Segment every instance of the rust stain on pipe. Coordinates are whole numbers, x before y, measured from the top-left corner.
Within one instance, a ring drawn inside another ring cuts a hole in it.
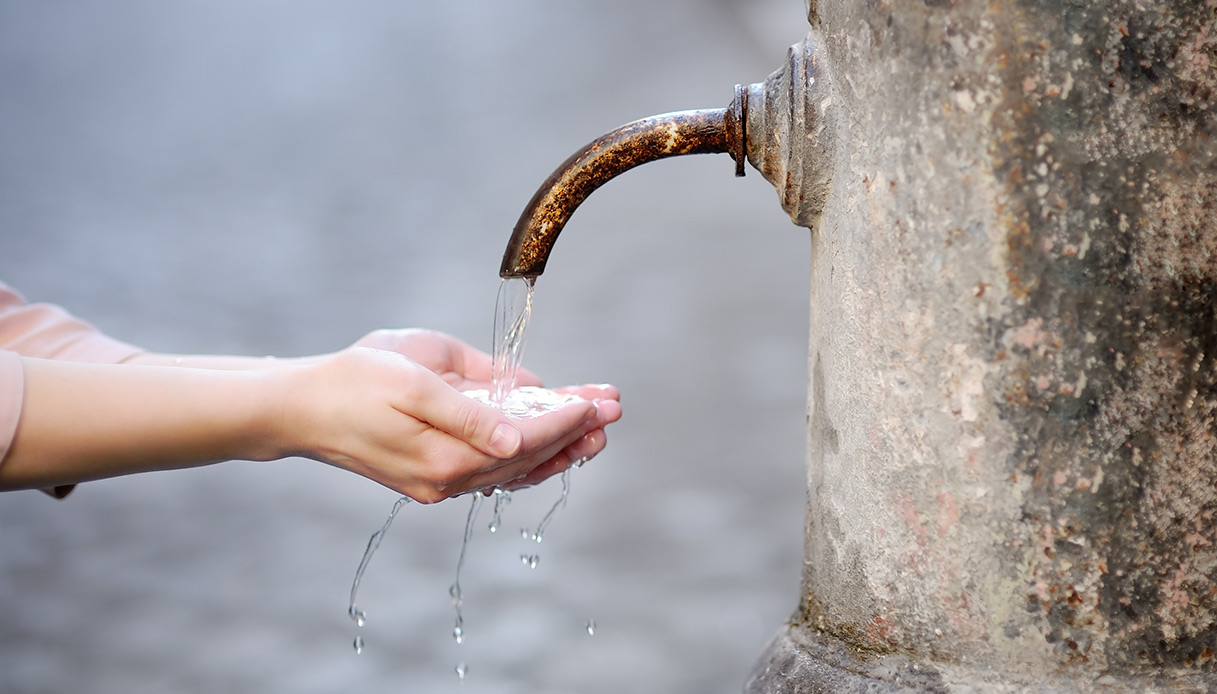
[[[654,116],[629,123],[599,137],[574,154],[553,172],[538,190],[523,212],[515,227],[504,256],[500,272],[501,277],[537,277],[542,273],[556,239],[574,211],[591,193],[611,179],[630,169],[655,160],[679,155],[730,152],[740,168],[744,159],[742,130],[744,121],[734,103],[732,108],[682,111]]]

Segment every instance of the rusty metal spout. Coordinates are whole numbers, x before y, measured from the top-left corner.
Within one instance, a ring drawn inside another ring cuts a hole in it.
[[[743,177],[747,160],[777,189],[783,207],[797,225],[814,228],[822,209],[832,169],[834,119],[829,81],[810,37],[789,50],[786,63],[764,82],[735,87],[734,98],[728,108],[672,112],[632,122],[595,139],[557,168],[536,192],[514,228],[499,272],[502,277],[538,277],[543,271],[556,239],[576,208],[598,187],[629,169],[661,158],[698,153],[729,153],[734,160],[736,175]]]
[[[730,109],[707,109],[668,113],[631,122],[599,137],[577,152],[553,172],[537,191],[517,222],[505,253],[500,273],[504,277],[535,277],[541,274],[557,237],[574,211],[591,193],[611,179],[632,168],[662,158],[691,154],[731,152],[737,161],[737,172],[742,172],[743,150],[742,119]]]

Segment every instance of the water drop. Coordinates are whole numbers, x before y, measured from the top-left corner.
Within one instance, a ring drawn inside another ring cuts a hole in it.
[[[523,539],[527,540],[531,538],[531,531],[527,528],[521,528],[520,534]]]
[[[458,622],[453,629],[453,637],[455,642],[459,645],[463,644],[464,638],[463,630],[463,626]]]
[[[527,566],[531,569],[535,569],[537,567],[540,558],[539,555],[520,555],[521,562]]]
[[[357,609],[352,605],[348,612],[350,617],[358,627],[363,627],[366,623],[366,612]]]
[[[589,636],[594,636],[596,625],[595,620],[588,620],[586,624],[586,631]]]
[[[456,674],[459,680],[464,680],[467,673],[467,668],[466,663],[462,662],[458,663],[455,669]]]
[[[501,523],[501,516],[502,510],[511,500],[511,493],[502,489],[496,488],[493,491],[495,501],[493,509],[493,514],[491,522],[489,526],[489,532],[496,533]]]
[[[354,650],[357,655],[361,655],[363,651],[364,647],[364,640],[362,636],[356,636],[353,643]]]

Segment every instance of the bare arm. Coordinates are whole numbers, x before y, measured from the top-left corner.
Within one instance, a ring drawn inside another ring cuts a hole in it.
[[[274,395],[265,373],[257,371],[228,371],[82,363],[24,357],[25,393],[20,422],[10,450],[0,466],[0,488],[46,487],[149,470],[186,467],[235,458],[261,460],[273,457],[272,427]]]
[[[479,386],[489,357],[449,337],[423,330],[373,333],[356,346],[327,356],[282,360],[239,357],[180,357],[172,355],[139,355],[120,365],[88,364],[25,358],[25,400],[13,445],[0,465],[0,489],[44,487],[143,471],[187,467],[231,459],[270,460],[299,454],[351,470],[426,503],[476,489],[542,479],[579,459],[594,456],[605,444],[602,428],[620,416],[615,388],[586,386],[573,390],[586,399],[532,420],[514,420],[459,393],[457,387]]]

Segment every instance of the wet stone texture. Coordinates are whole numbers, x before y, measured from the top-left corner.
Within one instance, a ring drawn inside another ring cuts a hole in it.
[[[1213,219],[1217,198],[1217,2],[1183,2],[1147,7],[1122,2],[1103,8],[1064,5],[1052,20],[1028,7],[1011,13],[1023,36],[1060,35],[1074,49],[1045,48],[1028,40],[1009,47],[1011,74],[1022,74],[1027,107],[1007,103],[1008,129],[1020,135],[1001,148],[998,174],[1016,194],[1005,214],[1011,216],[1007,254],[1009,290],[1018,303],[1004,327],[1036,325],[1020,367],[1007,371],[1001,384],[1005,411],[1020,433],[1010,460],[1016,474],[1032,480],[1023,508],[1026,522],[1043,526],[1043,538],[1026,553],[1036,591],[1028,596],[1028,610],[1044,614],[1047,640],[1059,655],[1117,670],[1172,667],[1210,671],[1217,638],[1217,535],[1217,461],[1214,457],[1214,417],[1217,353]]]
[[[750,691],[858,691],[871,686],[936,691],[1210,691],[1216,686],[1217,610],[1217,324],[1217,1],[1076,2],[880,1],[861,3],[819,1],[808,8],[838,114],[835,169],[822,222],[813,235],[809,496],[803,599],[789,633],[778,638],[758,667]]]

